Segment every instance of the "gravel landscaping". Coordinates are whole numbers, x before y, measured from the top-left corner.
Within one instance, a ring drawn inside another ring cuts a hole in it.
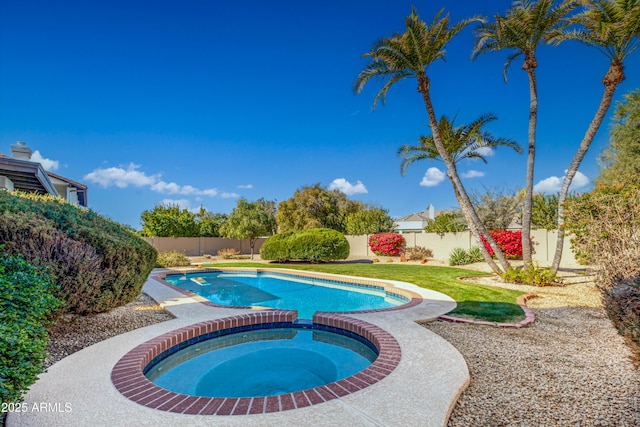
[[[613,327],[601,306],[599,294],[594,284],[579,276],[575,283],[559,287],[540,288],[503,284],[487,278],[480,280],[486,284],[509,287],[538,295],[527,303],[533,310],[537,318],[533,326],[521,329],[507,329],[436,321],[422,325],[452,343],[465,356],[471,375],[471,383],[461,396],[453,411],[448,426],[640,426],[640,371],[630,361],[631,353]],[[115,335],[173,318],[146,295],[142,295],[136,302],[106,313],[61,323],[52,331],[47,366],[82,348]]]

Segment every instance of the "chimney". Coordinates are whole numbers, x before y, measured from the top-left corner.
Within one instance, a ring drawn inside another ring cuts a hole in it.
[[[15,144],[11,145],[11,151],[13,158],[21,160],[25,160],[29,161],[31,160],[32,150],[27,146],[25,142],[20,141]]]

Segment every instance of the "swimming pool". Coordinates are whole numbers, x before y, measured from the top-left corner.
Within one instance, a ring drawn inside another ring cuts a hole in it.
[[[310,320],[315,312],[350,312],[386,309],[398,307],[411,301],[414,296],[383,284],[353,279],[347,280],[331,279],[312,274],[265,271],[214,270],[172,274],[167,274],[164,278],[165,282],[205,298],[217,305],[240,307],[255,307],[294,310],[298,311],[298,318]]]
[[[159,355],[157,363],[151,362],[144,370],[146,377],[155,384],[165,389],[186,395],[212,397],[238,397],[271,396],[295,392],[325,385],[353,375],[367,368],[377,358],[377,350],[370,342],[323,329],[318,326],[304,328],[292,326],[287,328],[268,328],[237,332],[204,340],[190,345],[167,356]]]

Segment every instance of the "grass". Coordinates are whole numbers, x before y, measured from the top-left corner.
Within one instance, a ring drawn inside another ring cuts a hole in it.
[[[517,303],[517,297],[525,293],[511,290],[460,281],[457,277],[465,277],[483,275],[484,273],[449,267],[412,265],[362,264],[269,264],[246,262],[236,262],[232,263],[218,263],[205,265],[211,267],[248,267],[271,268],[286,268],[381,279],[397,280],[412,283],[421,287],[437,291],[447,295],[454,299],[458,304],[457,308],[448,314],[456,316],[495,322],[516,322],[524,318],[524,313]]]

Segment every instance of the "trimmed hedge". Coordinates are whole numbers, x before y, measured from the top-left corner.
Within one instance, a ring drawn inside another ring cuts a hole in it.
[[[128,303],[137,298],[148,275],[155,265],[157,251],[131,229],[101,216],[92,211],[71,205],[58,198],[15,192],[0,191],[0,241],[4,246],[6,252],[12,255],[22,254],[32,264],[47,267],[60,288],[54,294],[65,302],[64,312],[80,314],[103,312]]]
[[[46,357],[46,349],[48,341],[49,316],[63,303],[52,295],[56,287],[52,280],[42,269],[28,264],[22,256],[12,256],[0,252],[0,403],[9,403],[20,402],[25,391],[36,381],[38,374],[44,372],[43,363]]]
[[[263,260],[273,260],[281,262],[291,260],[297,260],[317,262],[344,259],[348,257],[350,248],[348,242],[342,233],[328,228],[317,228],[307,230],[286,232],[274,235],[268,238],[262,245],[260,249],[260,255]]]

